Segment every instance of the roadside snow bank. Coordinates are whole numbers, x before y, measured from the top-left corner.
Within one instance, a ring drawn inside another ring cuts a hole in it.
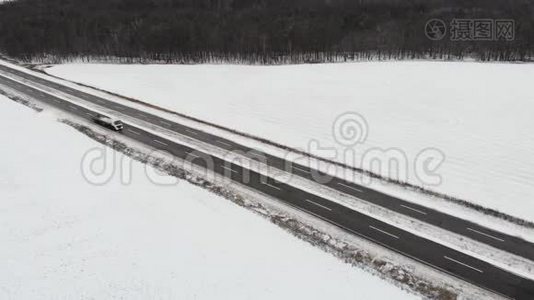
[[[318,140],[322,147],[334,147],[341,153],[345,149],[332,134],[332,125],[337,117],[348,111],[358,112],[365,118],[369,126],[368,137],[363,144],[357,145],[354,166],[362,168],[362,158],[374,150],[398,149],[407,157],[407,165],[400,164],[400,173],[408,182],[529,220],[534,221],[534,157],[529,153],[534,147],[534,138],[531,133],[534,123],[530,113],[534,110],[534,94],[529,88],[529,80],[534,74],[534,67],[528,64],[498,64],[411,62],[363,63],[284,66],[174,65],[101,65],[81,64],[61,65],[46,69],[48,73],[141,100],[201,119],[297,148],[307,149],[311,140]],[[440,150],[446,157],[439,170],[443,182],[437,186],[427,186],[416,176],[414,162],[420,151],[430,147]],[[389,170],[383,175],[397,176],[396,172]],[[338,161],[346,163],[345,159],[338,157]]]
[[[324,299],[335,293],[340,298],[383,299],[387,298],[404,299],[414,298],[382,280],[350,266],[295,238],[264,220],[206,191],[183,182],[176,186],[156,186],[145,175],[145,166],[118,154],[127,164],[131,163],[133,176],[129,185],[122,184],[119,176],[114,176],[108,184],[97,187],[86,182],[80,172],[81,157],[89,150],[101,146],[73,130],[46,117],[0,96],[0,124],[9,130],[2,130],[3,146],[0,150],[0,223],[0,299],[60,298],[199,299],[258,299],[291,298]]]

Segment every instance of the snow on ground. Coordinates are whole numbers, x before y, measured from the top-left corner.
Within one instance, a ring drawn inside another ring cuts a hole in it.
[[[0,164],[0,299],[122,298],[135,299],[157,298],[162,299],[226,299],[263,299],[290,298],[324,299],[335,293],[337,297],[348,299],[414,298],[380,279],[350,266],[295,238],[259,217],[201,189],[183,182],[173,186],[156,186],[146,177],[144,165],[126,159],[126,164],[132,163],[132,179],[129,185],[122,184],[118,174],[105,186],[93,186],[84,180],[80,168],[81,159],[88,150],[101,146],[73,130],[55,121],[55,117],[47,113],[38,114],[0,96],[0,124],[10,131],[2,131],[3,146],[0,151],[3,158]],[[117,162],[124,158],[117,154]]]
[[[407,166],[400,166],[401,178],[419,186],[423,186],[525,219],[534,220],[534,170],[534,157],[529,153],[534,146],[534,138],[531,133],[534,123],[530,112],[534,110],[534,93],[530,91],[528,81],[534,74],[534,68],[528,64],[495,64],[416,62],[361,63],[286,66],[170,65],[120,65],[74,64],[60,65],[46,70],[51,74],[149,102],[182,113],[296,148],[303,148],[324,156],[326,152],[307,148],[310,140],[320,141],[321,147],[335,147],[340,154],[346,147],[336,142],[332,127],[336,118],[346,112],[357,112],[365,118],[369,127],[367,140],[356,147],[356,160],[351,165],[370,169],[370,165],[363,163],[372,151],[394,148],[401,150],[407,157]],[[439,149],[445,156],[445,161],[437,170],[443,181],[437,186],[425,185],[416,174],[414,165],[418,154],[429,147]],[[389,171],[382,174],[395,177],[397,172]],[[345,158],[338,154],[337,161],[346,162]]]

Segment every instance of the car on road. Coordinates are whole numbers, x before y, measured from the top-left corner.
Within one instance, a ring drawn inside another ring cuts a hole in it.
[[[122,121],[105,116],[101,115],[99,115],[94,118],[94,122],[100,125],[110,129],[118,132],[123,130],[122,129],[124,128],[124,123],[123,125]]]

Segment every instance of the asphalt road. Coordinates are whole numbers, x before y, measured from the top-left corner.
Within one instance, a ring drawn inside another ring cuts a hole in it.
[[[323,185],[338,191],[361,199],[388,209],[411,217],[486,244],[534,261],[534,244],[517,237],[508,235],[479,225],[464,219],[393,197],[357,184],[335,177],[328,176]],[[254,159],[264,161],[270,166],[316,182],[317,175],[323,178],[327,175],[307,166],[292,164],[285,160],[208,133],[167,120],[154,115],[73,89],[29,74],[0,65],[0,71],[4,71],[75,96],[87,101],[130,116],[139,119],[161,126],[167,129],[229,151],[239,151]]]
[[[124,130],[120,134],[158,149],[166,151],[202,167],[209,167],[215,172],[277,199],[295,208],[315,216],[340,228],[439,270],[486,289],[510,298],[519,299],[534,299],[534,282],[501,269],[476,258],[415,235],[330,201],[284,183],[278,182],[237,165],[155,135],[126,122]],[[327,185],[337,190],[383,206],[421,220],[464,235],[505,250],[510,248],[520,255],[531,258],[534,252],[529,252],[533,245],[522,240],[483,228],[467,221],[397,199],[334,177]],[[27,79],[62,91],[117,111],[167,128],[228,150],[240,150],[248,153],[252,159],[262,154],[269,165],[284,170],[286,165],[283,160],[248,148],[224,139],[160,118],[156,116],[109,101],[21,72],[0,66],[0,70],[23,76]],[[0,75],[0,85],[8,86],[41,101],[89,120],[93,119],[96,113],[83,107],[42,92],[26,84],[21,84]],[[314,170],[300,165],[293,165],[292,173],[310,179]],[[434,218],[442,218],[438,223]]]

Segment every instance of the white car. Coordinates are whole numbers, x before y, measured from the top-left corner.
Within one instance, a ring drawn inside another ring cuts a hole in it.
[[[100,115],[94,118],[94,122],[98,124],[118,132],[119,131],[121,131],[124,127],[122,121],[113,119],[109,117]]]

